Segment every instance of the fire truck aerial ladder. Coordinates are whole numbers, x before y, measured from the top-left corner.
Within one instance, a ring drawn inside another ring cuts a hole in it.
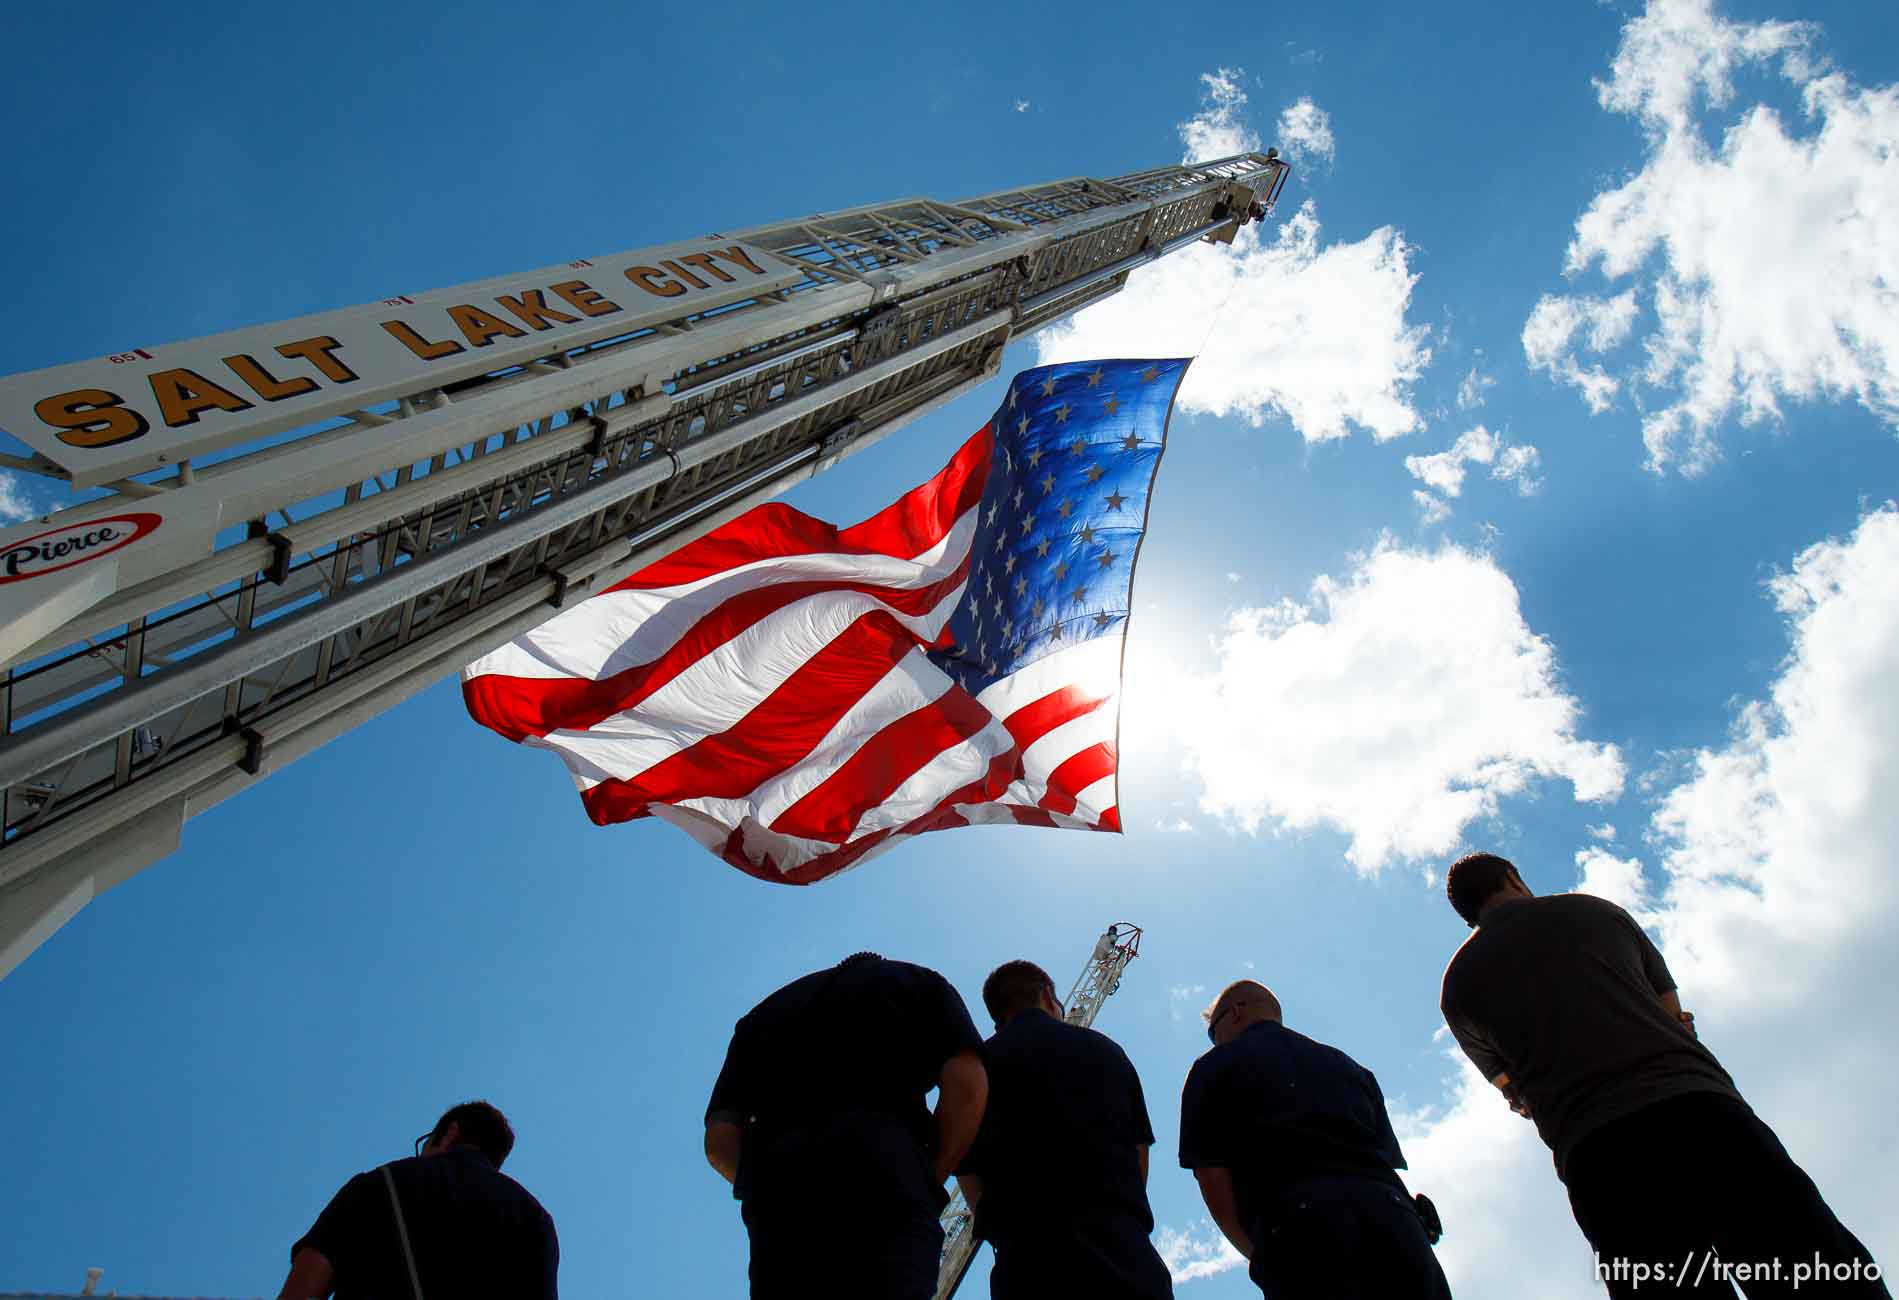
[[[1064,1020],[1070,1024],[1089,1028],[1108,997],[1118,989],[1122,973],[1137,954],[1143,930],[1128,923],[1114,923],[1098,938],[1088,961],[1065,1002]],[[948,1300],[956,1292],[972,1263],[978,1243],[974,1230],[973,1215],[959,1188],[941,1217],[944,1239],[935,1300]]]
[[[31,449],[0,464],[106,493],[0,535],[0,977],[94,897],[178,847],[183,822],[622,577],[997,375],[1005,343],[1118,292],[1133,269],[1201,239],[1225,242],[1272,209],[1288,169],[1271,151],[1102,179],[1076,178],[953,202],[913,198],[602,257],[0,379],[0,426]]]

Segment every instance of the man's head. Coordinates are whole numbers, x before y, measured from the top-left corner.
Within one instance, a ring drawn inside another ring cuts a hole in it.
[[[421,1155],[437,1155],[458,1147],[472,1147],[482,1152],[498,1169],[511,1151],[515,1140],[511,1126],[501,1111],[488,1101],[476,1100],[458,1104],[444,1113],[431,1131]]]
[[[1534,897],[1522,880],[1514,864],[1498,855],[1480,852],[1467,855],[1451,865],[1446,876],[1446,892],[1453,908],[1473,928],[1478,925],[1484,912],[1492,903],[1505,899]]]
[[[1283,1012],[1277,997],[1265,986],[1256,981],[1243,979],[1229,984],[1202,1013],[1202,1019],[1206,1021],[1210,1040],[1217,1046],[1231,1041],[1252,1025],[1267,1021],[1282,1022]]]
[[[1062,1018],[1062,1009],[1056,998],[1052,979],[1042,968],[1026,960],[1014,960],[999,966],[986,978],[982,991],[983,1002],[998,1029],[1025,1010],[1040,1010],[1058,1019]]]

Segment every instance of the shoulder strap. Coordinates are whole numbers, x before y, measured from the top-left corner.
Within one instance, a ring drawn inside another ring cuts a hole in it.
[[[388,1189],[397,1229],[415,1300],[423,1300],[414,1256],[390,1167],[385,1163],[380,1169]]]

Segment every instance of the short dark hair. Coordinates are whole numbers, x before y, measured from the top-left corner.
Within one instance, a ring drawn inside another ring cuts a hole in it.
[[[431,1132],[431,1141],[440,1136],[451,1122],[457,1125],[461,1143],[475,1146],[499,1168],[511,1151],[515,1141],[514,1132],[504,1114],[492,1104],[484,1100],[473,1100],[453,1106],[441,1116]]]
[[[1451,865],[1446,875],[1446,893],[1452,906],[1468,925],[1475,927],[1484,905],[1513,878],[1520,879],[1514,864],[1501,856],[1485,852],[1479,852],[1464,856]]]
[[[1013,960],[998,966],[986,979],[982,991],[983,1003],[997,1026],[1024,1009],[1036,1006],[1045,990],[1054,997],[1053,979],[1041,968],[1028,960]]]

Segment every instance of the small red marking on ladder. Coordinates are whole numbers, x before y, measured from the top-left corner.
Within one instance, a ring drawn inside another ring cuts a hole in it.
[[[591,261],[587,259],[577,259],[569,263],[570,268],[587,268],[593,265]]]
[[[140,358],[149,360],[154,359],[150,353],[143,349],[136,348],[133,350]]]

